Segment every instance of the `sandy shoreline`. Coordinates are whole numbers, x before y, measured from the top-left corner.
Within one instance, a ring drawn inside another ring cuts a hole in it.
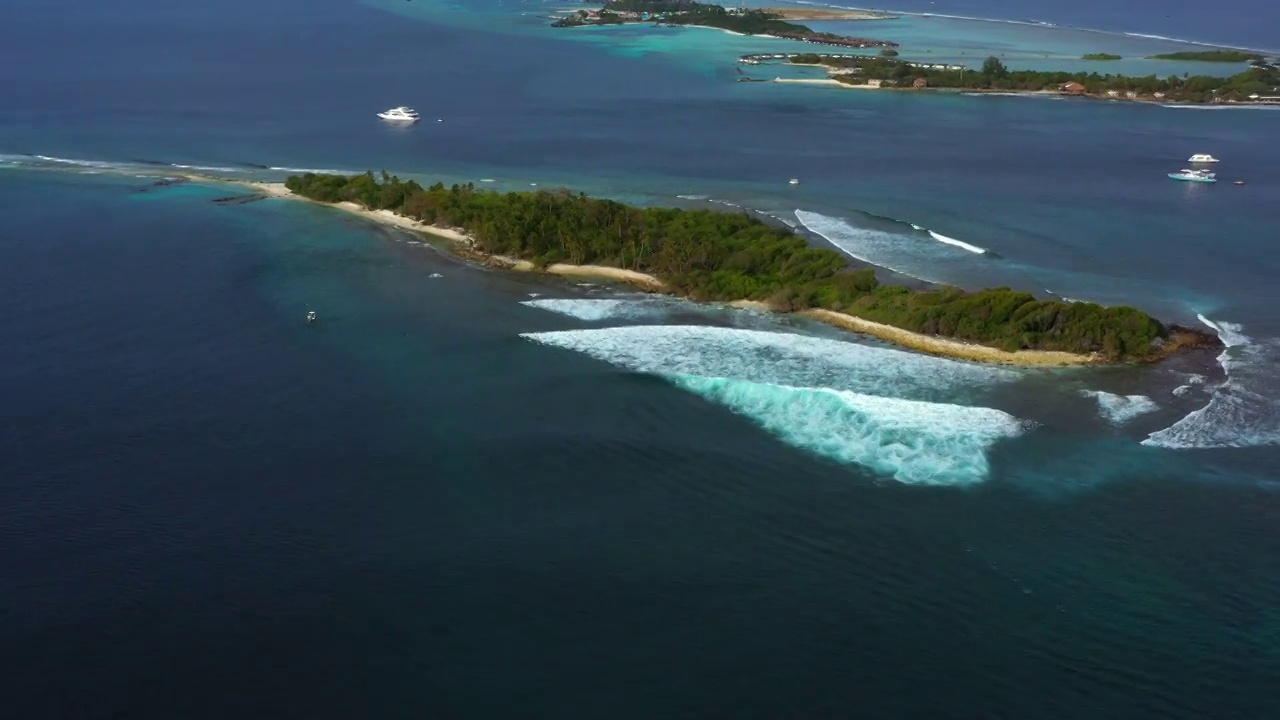
[[[339,209],[381,224],[440,237],[451,241],[467,252],[506,269],[530,272],[540,270],[532,262],[500,255],[492,255],[476,250],[473,238],[459,229],[436,225],[429,225],[385,209],[379,210],[369,210],[353,202],[325,203],[311,200],[293,193],[282,183],[245,181],[237,183],[259,191],[271,197],[300,200]],[[666,291],[666,285],[655,276],[627,269],[596,265],[578,265],[558,263],[542,268],[543,272],[564,276],[601,278],[633,285],[652,291]]]
[[[770,82],[781,83],[788,83],[829,86],[837,86],[848,89],[882,89],[878,86],[874,86],[865,84],[855,84],[845,83],[833,78],[785,78],[777,77]]]
[[[824,309],[809,309],[799,314],[843,329],[870,336],[925,353],[979,362],[1028,366],[1072,366],[1098,364],[1102,361],[1096,357],[1056,351],[1008,351],[925,335]],[[369,210],[349,201],[333,204],[311,200],[293,193],[282,183],[229,180],[191,175],[192,180],[235,184],[255,190],[270,197],[299,200],[337,209],[385,225],[435,236],[451,241],[464,256],[499,268],[527,272],[539,271],[539,267],[527,260],[477,251],[473,238],[459,229],[425,224],[387,210]],[[670,292],[669,288],[657,277],[636,271],[606,266],[556,263],[540,270],[565,277],[599,278],[627,284],[653,292]],[[772,311],[768,304],[758,301],[741,300],[728,303],[731,307],[761,311]]]
[[[1071,366],[1101,364],[1101,359],[1091,355],[1083,355],[1058,351],[1022,350],[1014,352],[921,334],[837,312],[823,309],[811,309],[800,312],[804,316],[862,334],[869,335],[905,347],[926,353],[981,362],[1025,366]]]
[[[784,20],[875,20],[896,19],[900,16],[887,13],[863,10],[849,10],[830,8],[771,7],[773,8],[762,8],[764,11],[781,15]]]

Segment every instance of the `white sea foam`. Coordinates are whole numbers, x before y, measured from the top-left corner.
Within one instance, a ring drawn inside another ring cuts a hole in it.
[[[723,405],[751,419],[790,444],[843,463],[856,464],[907,484],[965,485],[984,481],[990,472],[987,450],[999,440],[1019,436],[1026,426],[1016,418],[996,409],[890,398],[824,388],[806,388],[713,377],[674,375],[666,377],[673,384]]]
[[[304,168],[286,167],[272,166],[267,169],[280,172],[301,173],[326,174],[349,175],[360,174],[353,171],[334,169],[322,169]]]
[[[957,396],[990,385],[1015,380],[1022,376],[1018,371],[909,353],[897,350],[790,333],[696,325],[648,325],[523,334],[529,340],[582,353],[635,372],[729,378],[800,387],[821,387],[870,394],[954,402]]]
[[[183,164],[173,164],[170,166],[177,168],[194,170],[212,172],[243,172],[243,169],[238,168],[215,166],[187,165]]]
[[[902,236],[876,230],[855,227],[843,220],[808,211],[798,209],[793,212],[801,224],[810,231],[824,238],[838,249],[856,259],[926,281],[936,280],[926,276],[920,271],[910,266],[909,251],[902,248],[902,243],[910,240]]]
[[[1096,390],[1082,390],[1083,395],[1095,398],[1098,404],[1100,413],[1113,424],[1122,425],[1141,415],[1157,410],[1159,406],[1149,397],[1142,395],[1129,395],[1125,396]]]
[[[106,169],[120,167],[122,164],[109,162],[55,157],[51,156],[35,155],[34,158],[47,162],[71,165],[83,167],[102,168]]]
[[[1238,324],[1212,320],[1201,315],[1200,321],[1216,331],[1226,347],[1217,360],[1227,375],[1226,381],[1214,389],[1206,406],[1189,414],[1169,427],[1151,434],[1142,444],[1175,449],[1241,447],[1280,444],[1280,379],[1275,371],[1280,364],[1280,340],[1273,339],[1258,342],[1245,335]]]
[[[936,240],[940,242],[960,248],[976,254],[984,254],[988,251],[984,248],[970,244],[960,240],[946,236],[929,229],[928,234]]]
[[[620,299],[539,299],[520,302],[522,305],[565,315],[586,321],[651,318],[660,317],[670,310],[670,303],[652,300]]]

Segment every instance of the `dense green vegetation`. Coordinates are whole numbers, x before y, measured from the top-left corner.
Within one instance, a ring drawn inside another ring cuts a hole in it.
[[[1147,59],[1194,61],[1240,63],[1264,59],[1262,55],[1251,52],[1235,50],[1209,50],[1205,51],[1185,51],[1153,55]]]
[[[1129,92],[1148,97],[1161,92],[1166,100],[1190,102],[1245,101],[1251,94],[1274,95],[1280,92],[1280,67],[1259,64],[1230,77],[1192,76],[1159,78],[1155,75],[1139,77],[1079,72],[1010,71],[997,57],[988,57],[980,70],[956,70],[934,69],[884,57],[821,58],[812,53],[790,57],[791,62],[817,63],[836,68],[855,68],[857,72],[835,76],[842,82],[859,85],[870,79],[880,79],[886,87],[910,87],[916,78],[926,78],[929,87],[943,88],[1005,90],[1059,90],[1068,82],[1080,83],[1088,94],[1100,94],[1108,91]]]
[[[694,25],[718,28],[749,35],[767,34],[779,37],[836,45],[859,47],[892,47],[895,43],[843,36],[831,33],[817,32],[806,26],[785,21],[780,14],[760,9],[741,8],[727,9],[720,5],[696,2],[692,0],[607,0],[596,17],[585,9],[553,23],[558,28],[594,24],[611,24],[642,21],[678,25]]]
[[[732,12],[719,5],[699,3],[686,0],[610,0],[603,5],[605,11],[644,13],[659,15],[662,22],[685,25],[700,25],[725,29],[746,34],[773,34],[814,33],[807,26],[790,23],[781,19],[782,15],[761,10],[750,10],[740,13]]]
[[[1082,56],[1083,60],[1110,61],[1121,60],[1123,56],[1107,53],[1090,53]]]
[[[595,17],[589,19],[587,11],[581,9],[575,13],[567,16],[552,23],[552,27],[576,27],[590,24],[599,25],[619,25],[627,22],[623,17],[615,13],[605,11],[601,12]]]
[[[1083,353],[1098,352],[1115,359],[1140,358],[1156,351],[1152,342],[1168,333],[1155,319],[1133,308],[1038,300],[1029,294],[1004,288],[967,292],[953,287],[922,291],[879,283],[872,268],[851,268],[845,256],[829,249],[811,247],[803,237],[741,213],[636,207],[561,190],[502,193],[478,190],[471,185],[422,187],[414,181],[404,182],[383,172],[380,180],[371,173],[350,176],[308,174],[290,176],[285,185],[298,195],[325,202],[352,201],[372,209],[388,209],[429,224],[461,228],[474,238],[477,251],[525,258],[543,266],[556,262],[608,265],[655,274],[677,292],[696,299],[719,300],[752,299],[766,301],[782,312],[821,307],[914,331],[985,344],[1009,350],[1036,349]]]

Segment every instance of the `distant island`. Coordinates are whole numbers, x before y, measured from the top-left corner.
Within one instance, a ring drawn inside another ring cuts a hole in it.
[[[1086,60],[1105,61],[1110,61],[1121,60],[1123,56],[1107,53],[1090,53],[1082,56],[1082,59]]]
[[[1264,55],[1252,52],[1236,50],[1209,50],[1205,51],[1185,51],[1153,55],[1147,59],[1237,63],[1256,61],[1260,62],[1265,60]]]
[[[844,254],[814,246],[790,229],[775,227],[745,213],[636,207],[562,190],[500,193],[463,185],[426,187],[382,173],[380,180],[371,173],[349,176],[310,173],[290,176],[279,191],[331,204],[400,226],[440,234],[455,241],[459,254],[512,267],[545,268],[565,274],[599,273],[696,300],[753,302],[776,312],[802,312],[813,318],[931,352],[984,361],[1036,364],[1075,364],[1154,360],[1190,347],[1217,347],[1220,343],[1213,334],[1163,324],[1135,308],[1038,299],[1028,293],[1000,288],[971,292],[952,287],[917,289],[880,283],[872,267],[852,267]]]
[[[1280,103],[1280,66],[1256,63],[1245,71],[1229,77],[1197,76],[1160,78],[1154,75],[1138,77],[1098,73],[1009,70],[998,57],[988,57],[980,69],[974,70],[959,66],[910,62],[892,58],[824,53],[806,53],[780,56],[785,63],[821,65],[829,71],[829,81],[798,80],[880,88],[947,89],[986,92],[1046,93],[1159,102],[1208,103]],[[740,58],[740,62],[751,64],[779,60],[777,55],[749,55]]]
[[[783,11],[770,9],[726,8],[719,5],[700,3],[689,0],[608,0],[600,10],[579,10],[553,22],[551,26],[561,28],[594,25],[618,25],[628,23],[651,23],[661,26],[693,26],[715,28],[747,35],[762,35],[826,45],[856,48],[896,48],[897,43],[874,39],[853,37],[815,31],[807,26],[786,22]],[[807,11],[808,17],[829,17],[819,10]],[[858,16],[865,19],[881,16],[864,12]]]

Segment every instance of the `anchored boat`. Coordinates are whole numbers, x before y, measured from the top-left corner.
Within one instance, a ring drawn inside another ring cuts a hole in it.
[[[420,117],[418,113],[411,108],[404,106],[399,106],[377,114],[378,117],[384,120],[407,123],[415,123],[419,121]]]

